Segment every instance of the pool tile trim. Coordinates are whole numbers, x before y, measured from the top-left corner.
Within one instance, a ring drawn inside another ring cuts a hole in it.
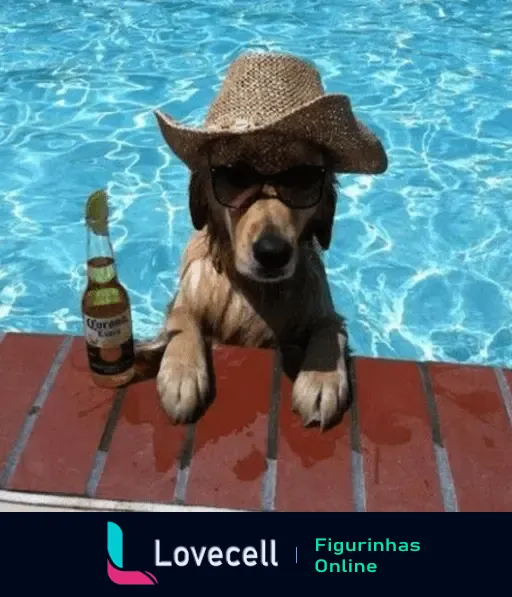
[[[73,341],[73,337],[69,336],[64,338],[42,383],[30,410],[26,417],[17,439],[7,458],[4,468],[0,473],[0,489],[7,488],[14,475],[21,456],[27,445],[31,434],[37,419],[52,389],[59,371],[70,350]]]
[[[18,435],[8,455],[4,468],[0,472],[0,502],[59,508],[95,510],[99,509],[161,511],[275,511],[279,480],[280,459],[279,448],[282,433],[279,416],[282,393],[283,368],[280,355],[277,350],[271,360],[271,384],[268,395],[267,429],[265,469],[260,479],[259,508],[246,509],[229,505],[187,504],[187,490],[193,466],[194,445],[197,423],[186,428],[176,460],[176,479],[168,502],[113,499],[96,495],[100,485],[122,407],[128,390],[120,390],[115,393],[88,475],[84,495],[56,495],[35,491],[28,492],[18,485],[13,489],[7,489],[15,474],[21,456],[30,439],[35,423],[52,391],[61,366],[69,355],[76,336],[63,336],[50,367],[43,379]],[[444,444],[438,404],[439,398],[433,389],[430,369],[440,363],[401,361],[417,368],[428,415],[432,449],[437,471],[437,481],[442,500],[442,507],[445,512],[459,512],[456,485],[450,463],[450,452]],[[352,512],[367,512],[367,488],[365,480],[365,457],[363,453],[357,387],[351,410],[347,413],[352,505]],[[453,368],[472,369],[475,375],[481,375],[480,370],[492,370],[496,379],[499,396],[506,412],[505,418],[512,429],[512,397],[510,383],[512,371],[496,367],[470,366],[444,363]],[[383,359],[365,358],[366,362],[387,361]],[[335,462],[330,464],[333,471],[343,463]],[[0,332],[0,342],[8,335]],[[355,381],[355,371],[352,367],[351,375]],[[287,403],[283,408],[291,407]]]
[[[512,394],[510,386],[505,376],[504,372],[502,368],[495,368],[495,373],[500,390],[502,399],[506,410],[508,415],[509,421],[512,427]]]
[[[178,504],[170,504],[150,502],[115,500],[74,496],[64,496],[53,494],[32,493],[9,490],[0,490],[0,505],[37,506],[42,507],[71,509],[79,511],[97,511],[168,512],[245,512],[245,510],[224,508],[215,508],[204,506],[185,506]]]
[[[441,429],[438,411],[427,364],[423,363],[417,363],[423,384],[424,394],[427,404],[427,409],[430,420],[430,427],[432,435],[432,443],[434,451],[443,504],[445,512],[458,512],[458,507],[455,486],[447,452],[443,444]]]

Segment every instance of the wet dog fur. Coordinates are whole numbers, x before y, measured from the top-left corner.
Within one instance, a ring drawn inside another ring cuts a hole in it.
[[[267,138],[262,145],[266,150],[254,155],[245,155],[242,149],[218,145],[209,149],[211,160],[223,163],[241,155],[261,170],[274,171],[305,162],[325,165],[327,174],[320,203],[309,209],[290,209],[280,201],[272,187],[265,187],[242,210],[223,207],[214,197],[207,158],[203,168],[191,173],[188,192],[190,215],[195,229],[184,251],[179,278],[178,290],[168,307],[160,333],[154,340],[138,343],[136,347],[137,359],[152,364],[156,374],[161,405],[174,424],[196,421],[209,405],[214,393],[215,379],[211,364],[211,350],[216,344],[279,349],[283,360],[285,371],[293,379],[292,407],[306,427],[313,424],[325,429],[338,422],[348,407],[351,394],[349,374],[349,353],[344,319],[334,309],[321,253],[330,247],[337,194],[336,180],[325,151],[300,141]],[[254,242],[270,228],[293,247],[292,259],[280,278],[265,280],[255,269],[251,251]]]

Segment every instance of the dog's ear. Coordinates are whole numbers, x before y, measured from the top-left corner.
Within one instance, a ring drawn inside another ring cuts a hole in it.
[[[189,185],[189,209],[192,222],[193,225],[196,230],[200,230],[207,224],[208,210],[208,201],[201,175],[197,172],[192,172],[191,175]]]
[[[317,212],[313,218],[312,227],[312,232],[323,250],[327,250],[330,246],[337,198],[337,191],[334,176],[329,176],[325,182],[324,195],[321,203]]]

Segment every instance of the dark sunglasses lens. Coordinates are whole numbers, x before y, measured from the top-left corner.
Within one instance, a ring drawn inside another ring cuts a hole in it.
[[[238,163],[230,166],[221,166],[217,167],[212,170],[212,179],[217,200],[222,204],[227,205],[234,203],[238,195],[246,189],[259,184],[259,178],[257,172],[247,165],[242,163]]]
[[[279,175],[279,179],[280,189],[283,195],[283,200],[292,206],[298,208],[306,208],[314,205],[320,200],[323,186],[324,176],[324,170],[316,166],[304,165],[288,169]]]
[[[324,171],[321,167],[310,165],[302,165],[293,167],[274,176],[268,183],[275,184],[280,196],[284,202],[293,208],[306,208],[314,205],[320,201],[324,178]],[[263,177],[249,165],[242,162],[238,162],[232,165],[212,168],[212,179],[215,195],[218,201],[225,206],[236,206],[238,197],[245,190],[263,183]]]
[[[323,177],[323,169],[316,166],[304,165],[302,166],[297,166],[280,173],[279,178],[279,183],[290,188],[297,189],[306,189],[313,188],[322,183]]]

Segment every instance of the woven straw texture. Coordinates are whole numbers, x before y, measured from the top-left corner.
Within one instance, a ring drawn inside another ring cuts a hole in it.
[[[210,107],[203,127],[191,128],[181,125],[169,116],[159,111],[155,113],[164,139],[174,153],[193,170],[199,166],[200,152],[206,142],[228,135],[249,135],[259,132],[273,132],[296,139],[304,139],[325,147],[333,157],[335,170],[339,172],[368,173],[381,173],[387,169],[387,157],[381,141],[353,114],[349,98],[342,94],[326,94],[318,72],[312,64],[292,55],[273,53],[251,53],[240,57],[232,63],[227,72],[222,87]],[[254,135],[254,143],[259,141]]]

